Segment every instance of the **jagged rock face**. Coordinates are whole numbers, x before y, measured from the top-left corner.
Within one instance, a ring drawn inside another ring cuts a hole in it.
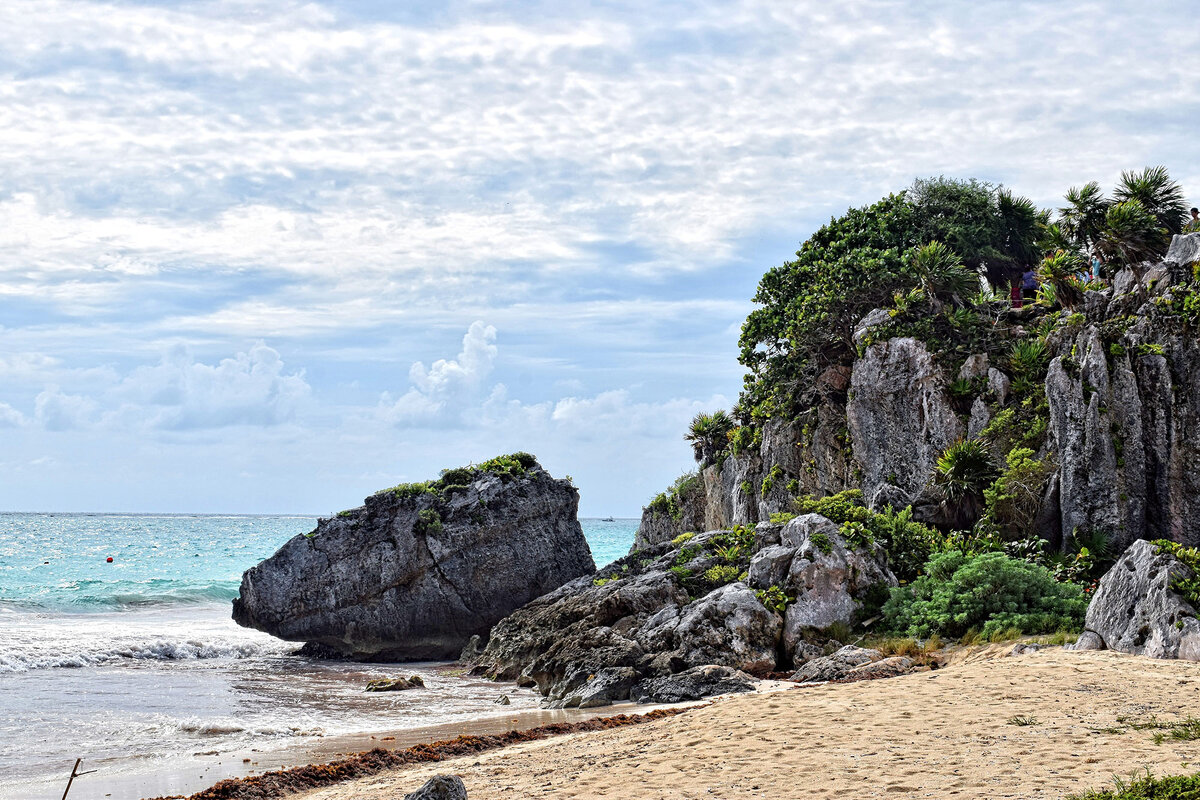
[[[939,457],[948,446],[964,436],[964,426],[956,415],[945,386],[945,379],[924,344],[912,338],[897,338],[870,346],[854,366],[851,383],[851,396],[847,406],[847,419],[855,458],[862,470],[861,487],[865,498],[872,499],[885,490],[891,503],[899,496],[906,498],[905,505],[916,502],[926,490]]]
[[[1151,286],[1141,283],[1134,294],[1119,295],[1110,291],[1089,293],[1088,321],[1075,335],[1062,337],[1047,375],[1046,392],[1051,412],[1049,445],[1060,463],[1057,479],[1061,525],[1058,538],[1065,544],[1076,531],[1106,531],[1121,550],[1137,539],[1165,538],[1200,545],[1200,338],[1156,313],[1152,302],[1169,280]],[[1104,320],[1120,318],[1131,311],[1130,302],[1145,296],[1150,297],[1118,340],[1106,345],[1099,326]]]
[[[1143,540],[1134,543],[1101,580],[1087,611],[1085,622],[1085,633],[1076,644],[1076,649],[1107,649],[1159,658],[1200,660],[1200,620],[1196,619],[1197,610],[1171,587],[1178,580],[1195,578],[1193,571],[1169,552],[1163,552],[1152,542]]]
[[[873,588],[893,588],[898,582],[886,565],[886,555],[881,547],[874,543],[855,548],[841,535],[840,526],[819,515],[807,514],[789,521],[779,532],[779,544],[761,548],[750,561],[749,582],[753,588],[765,589],[773,585],[780,586],[787,595],[796,599],[786,609],[782,646],[792,659],[802,661],[806,654],[803,636],[806,631],[851,621]]]
[[[829,655],[809,660],[791,676],[791,680],[802,682],[809,682],[839,680],[846,678],[853,669],[883,660],[884,656],[880,651],[851,645],[847,645]]]
[[[315,643],[323,650],[348,657],[381,660],[418,660],[456,657],[473,634],[484,634],[510,611],[596,568],[576,516],[579,492],[566,480],[556,480],[536,464],[522,477],[505,479],[482,472],[469,484],[440,501],[428,494],[402,498],[388,491],[368,498],[364,506],[320,522],[313,533],[292,538],[274,555],[246,572],[233,610],[235,621],[287,640]],[[434,511],[441,523],[430,524]]]
[[[650,507],[645,507],[631,550],[643,549],[651,545],[670,541],[684,532],[694,532],[710,529],[706,524],[707,493],[703,479],[697,479],[688,489],[678,497],[679,517],[675,516]]]
[[[746,569],[746,561],[731,565],[726,560],[731,535],[712,530],[678,543],[650,545],[602,569],[596,576],[576,580],[532,602],[495,625],[486,648],[469,647],[462,657],[479,674],[535,685],[553,708],[626,699],[633,685],[711,664],[761,674],[792,665],[794,652],[802,658],[812,656],[802,640],[812,629],[838,622],[849,623],[872,586],[895,586],[881,549],[871,544],[857,550],[840,536],[839,528],[827,519],[813,514],[779,525],[761,524],[752,536],[749,532],[740,533],[741,558],[749,560],[748,577],[744,583],[737,571]],[[775,586],[796,599],[786,610],[795,642],[788,644],[784,617],[764,605],[756,591]],[[730,570],[727,583],[714,587],[706,576],[715,568]]]
[[[463,652],[463,658],[477,673],[537,686],[549,707],[567,707],[628,699],[635,683],[678,673],[694,667],[717,665],[759,673],[774,670],[783,619],[765,607],[747,585],[736,581],[714,589],[693,600],[679,575],[670,571],[682,558],[695,576],[719,561],[706,550],[706,542],[719,532],[700,533],[684,545],[657,544],[617,561],[592,577],[575,580],[517,610],[495,626],[485,649]]]

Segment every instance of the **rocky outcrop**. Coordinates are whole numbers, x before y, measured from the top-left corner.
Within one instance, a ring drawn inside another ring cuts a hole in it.
[[[882,596],[884,590],[897,585],[897,580],[887,567],[886,554],[877,543],[860,542],[856,546],[845,540],[838,525],[816,514],[809,514],[792,519],[778,531],[778,540],[760,549],[751,560],[748,581],[753,588],[764,589],[779,585],[787,596],[796,598],[787,606],[782,642],[785,651],[797,661],[797,647],[804,642],[804,634],[811,629],[820,629],[852,619],[873,591]]]
[[[567,480],[555,480],[531,457],[520,453],[473,468],[448,471],[440,481],[402,486],[370,496],[363,506],[320,521],[314,532],[288,540],[274,555],[246,572],[233,611],[235,622],[288,640],[307,642],[328,653],[357,659],[408,660],[455,658],[472,635],[484,634],[507,613],[595,568],[577,518],[578,492]]]
[[[882,660],[884,656],[880,651],[851,645],[846,645],[830,655],[810,660],[790,676],[791,680],[802,682],[813,682],[839,680],[846,678],[853,669]]]
[[[861,490],[874,508],[885,503],[875,498],[886,498],[886,504],[904,506],[917,503],[929,484],[939,457],[947,447],[965,435],[965,427],[956,414],[948,394],[944,377],[925,344],[910,338],[899,338],[871,345],[854,365],[847,416],[855,459],[862,467]]]
[[[1195,572],[1172,553],[1170,543],[1139,541],[1133,544],[1101,580],[1088,608],[1085,620],[1085,632],[1075,644],[1075,649],[1108,649],[1158,658],[1200,660],[1200,622],[1197,618],[1198,611],[1179,591],[1180,582],[1197,580]]]
[[[708,531],[677,542],[654,545],[631,554],[587,578],[578,579],[526,605],[495,626],[485,648],[471,647],[462,657],[478,673],[536,686],[551,707],[568,707],[629,698],[634,686],[699,667],[720,666],[759,675],[791,667],[796,645],[788,642],[827,624],[853,622],[871,588],[896,584],[875,545],[845,542],[835,524],[811,514],[783,525],[760,525],[758,530]],[[785,633],[785,616],[777,610],[789,599],[786,618],[792,634]],[[763,605],[769,588],[780,602]]]
[[[677,674],[642,681],[633,688],[629,696],[638,703],[672,703],[687,702],[718,695],[755,691],[756,685],[755,678],[743,672],[725,666],[707,665],[692,668]]]
[[[703,470],[704,495],[693,515],[709,529],[764,521],[777,511],[792,511],[792,497],[826,495],[857,488],[872,508],[913,506],[916,520],[945,526],[970,524],[949,514],[932,482],[937,459],[956,439],[981,437],[993,422],[1010,420],[1003,449],[992,441],[999,470],[1012,447],[1030,447],[1050,474],[1024,528],[1066,550],[1075,536],[1103,532],[1118,550],[1139,539],[1165,538],[1200,546],[1200,316],[1195,265],[1200,257],[1200,233],[1175,236],[1163,262],[1126,268],[1103,291],[1086,291],[1079,307],[1054,311],[1033,303],[1018,311],[994,306],[990,352],[964,352],[967,336],[950,329],[930,336],[929,343],[907,336],[887,336],[896,316],[886,309],[873,309],[853,329],[857,355],[850,363],[828,366],[802,394],[812,399],[793,419],[771,418],[756,424],[755,437],[741,436],[742,450]],[[1048,355],[1036,373],[1012,366],[1010,350],[1020,340],[1044,339]],[[1044,399],[1036,389],[1044,371]]]

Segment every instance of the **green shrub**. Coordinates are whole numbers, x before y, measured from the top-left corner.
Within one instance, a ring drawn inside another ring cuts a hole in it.
[[[1148,772],[1144,777],[1126,779],[1114,778],[1115,787],[1111,790],[1094,790],[1081,794],[1068,796],[1067,800],[1197,800],[1200,796],[1200,774],[1155,778]]]
[[[703,578],[712,588],[716,588],[737,581],[742,571],[737,566],[725,564],[709,567],[703,574]]]
[[[1033,450],[1028,448],[1015,448],[1007,454],[1005,468],[992,485],[983,491],[986,519],[995,524],[1003,536],[1010,540],[1022,537],[1032,530],[1037,515],[1040,509],[1046,484],[1056,468],[1052,458],[1035,459]]]
[[[779,464],[775,464],[764,477],[761,484],[761,493],[764,497],[769,494],[773,487],[776,480],[783,476],[783,472],[782,468]]]
[[[935,481],[941,490],[948,503],[966,508],[966,515],[973,523],[980,496],[996,476],[996,471],[984,442],[972,439],[958,441],[946,449],[936,462]]]
[[[698,494],[703,492],[703,483],[699,476],[696,472],[688,472],[677,478],[667,490],[657,495],[647,504],[646,509],[654,515],[668,516],[676,522],[682,521],[684,505],[694,499]]]
[[[824,533],[819,531],[815,531],[810,534],[810,542],[823,554],[828,555],[832,553],[833,547],[832,543],[828,536]]]
[[[688,542],[695,536],[695,532],[686,532],[677,536],[671,540],[671,545],[678,547]]]
[[[936,634],[950,638],[960,637],[972,628],[979,628],[985,638],[1013,627],[1028,634],[1052,633],[1060,630],[1079,630],[1087,604],[1079,586],[1056,582],[1047,569],[994,552],[971,556],[953,550],[933,556],[926,566],[924,575],[908,586],[894,589],[883,610],[886,625],[889,629],[921,638]]]
[[[1165,540],[1155,540],[1151,542],[1159,553],[1173,555],[1192,571],[1192,578],[1177,577],[1173,579],[1170,588],[1184,599],[1195,609],[1200,610],[1200,550],[1187,547],[1176,542]]]
[[[770,515],[770,522],[774,524],[785,524],[796,517],[798,514],[787,512],[775,512]]]
[[[436,534],[442,531],[443,525],[440,514],[435,509],[425,509],[418,512],[418,517],[414,527],[414,533],[421,535]]]
[[[794,601],[794,598],[789,597],[782,588],[776,585],[773,585],[763,590],[757,590],[755,594],[759,601],[768,609],[780,615],[784,614],[788,605]]]

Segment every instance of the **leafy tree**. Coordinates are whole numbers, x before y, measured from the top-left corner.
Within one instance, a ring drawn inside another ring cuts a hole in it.
[[[979,288],[978,274],[965,267],[957,254],[947,246],[936,240],[925,245],[914,248],[908,254],[908,265],[924,294],[935,302],[968,295]]]
[[[1058,209],[1059,215],[1059,226],[1065,237],[1054,242],[1047,250],[1069,250],[1075,249],[1067,244],[1068,239],[1082,254],[1091,255],[1099,241],[1105,222],[1105,216],[1110,203],[1101,190],[1098,182],[1092,181],[1081,187],[1071,187],[1065,195],[1066,205]]]
[[[1078,273],[1088,270],[1088,264],[1076,251],[1058,250],[1043,259],[1036,271],[1038,280],[1044,285],[1052,285],[1057,301],[1065,308],[1072,309],[1082,300],[1083,292],[1077,278]]]
[[[952,512],[957,522],[969,525],[977,519],[981,510],[983,491],[991,484],[997,473],[986,446],[978,440],[961,440],[948,447],[938,460],[935,472],[935,482],[941,490],[947,506]]]
[[[818,230],[801,247],[794,260],[769,270],[761,279],[754,301],[761,306],[750,313],[743,327],[740,342],[742,364],[749,369],[741,405],[744,412],[771,406],[785,413],[804,406],[811,397],[816,376],[828,366],[848,363],[853,356],[852,331],[854,323],[870,310],[888,303],[898,291],[912,289],[931,276],[919,273],[921,262],[910,257],[912,249],[937,241],[957,255],[968,269],[985,265],[998,284],[1030,262],[1025,259],[1034,253],[1038,214],[1032,204],[988,183],[937,178],[918,181],[908,191],[891,195],[868,207],[851,209]],[[956,271],[955,283],[965,273]]]

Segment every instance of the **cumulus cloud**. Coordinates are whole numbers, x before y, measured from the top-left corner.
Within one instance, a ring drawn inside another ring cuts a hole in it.
[[[98,404],[91,398],[79,395],[65,393],[57,386],[49,386],[35,397],[35,419],[48,431],[64,431],[80,428],[89,427],[98,417]]]
[[[452,420],[478,400],[486,379],[492,371],[498,350],[495,344],[497,333],[495,327],[476,321],[471,324],[462,341],[462,349],[455,359],[439,359],[427,368],[422,361],[414,363],[409,370],[410,389],[395,400],[386,392],[380,401],[384,418],[399,424],[423,421]]]
[[[26,420],[23,414],[8,404],[0,402],[0,428],[5,428],[18,427],[26,424]]]
[[[144,414],[145,422],[152,427],[178,430],[218,428],[237,425],[268,427],[291,421],[300,405],[309,397],[311,390],[303,371],[288,373],[279,352],[259,341],[246,351],[212,365],[196,361],[184,347],[177,347],[163,357],[159,364],[135,368],[112,393],[125,401],[119,413],[127,418]]]

